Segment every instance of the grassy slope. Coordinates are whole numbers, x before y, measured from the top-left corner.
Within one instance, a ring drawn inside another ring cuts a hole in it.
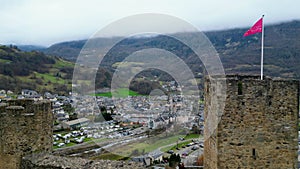
[[[11,61],[10,60],[2,59],[0,57],[0,63],[10,63]]]
[[[40,85],[39,88],[46,88],[46,89],[54,91],[56,87],[57,84],[62,85],[66,85],[68,90],[71,91],[71,79],[68,79],[64,78],[66,75],[66,73],[63,73],[59,70],[62,68],[70,68],[74,67],[74,63],[62,60],[63,59],[57,59],[55,64],[51,65],[50,66],[49,73],[42,73],[34,72],[34,75],[31,75],[39,79],[40,79],[43,81],[44,85]],[[58,76],[57,77],[57,72],[60,75]]]
[[[110,92],[100,93],[95,94],[95,96],[111,97],[112,97],[113,94],[116,97],[121,97],[123,98],[129,96],[139,96],[140,94],[136,92],[132,91],[128,89],[122,88],[119,89],[113,93]]]

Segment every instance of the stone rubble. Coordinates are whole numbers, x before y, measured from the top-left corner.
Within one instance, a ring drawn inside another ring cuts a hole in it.
[[[22,158],[21,169],[114,169],[118,168],[127,169],[142,169],[144,168],[141,163],[129,162],[121,161],[99,160],[92,160],[80,158],[70,157],[66,157],[56,156],[48,154],[34,154]]]

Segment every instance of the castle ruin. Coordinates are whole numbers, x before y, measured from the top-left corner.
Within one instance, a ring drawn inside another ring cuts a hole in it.
[[[282,169],[293,169],[297,168],[298,132],[299,92],[299,82],[292,80],[274,80],[267,78],[260,80],[259,76],[247,76],[229,75],[225,77],[212,76],[206,79],[205,88],[205,116],[204,169],[231,169],[236,168],[257,169],[261,168]],[[0,104],[0,169],[39,168],[106,168],[144,168],[140,165],[131,163],[107,161],[94,161],[85,159],[62,157],[52,155],[52,129],[53,115],[51,111],[51,103],[47,101],[19,100],[12,100],[5,103]],[[220,105],[220,102],[225,95],[224,106]],[[226,86],[226,88],[220,88],[220,86]],[[209,128],[215,125],[215,128]],[[227,89],[224,91],[219,89]]]
[[[216,117],[209,120],[217,120],[216,127],[211,134],[208,127],[211,122],[205,121],[204,166],[205,169],[235,169],[239,168],[252,169],[263,169],[267,168],[276,169],[297,169],[298,132],[299,92],[299,82],[294,80],[273,80],[269,78],[265,78],[261,81],[259,76],[247,76],[229,75],[225,77],[210,77],[206,78],[205,91],[205,119],[212,116]],[[224,107],[218,105],[219,96],[214,96],[218,87],[220,80],[226,83],[226,95]]]
[[[25,100],[12,100],[5,103],[0,104],[0,169],[19,169],[21,164],[22,157],[33,153],[52,152],[52,136],[53,116],[51,108],[51,103],[48,101],[36,101],[27,99]]]

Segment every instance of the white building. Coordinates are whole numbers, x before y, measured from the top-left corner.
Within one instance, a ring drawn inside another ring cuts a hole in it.
[[[86,118],[82,118],[78,119],[66,122],[62,122],[62,127],[65,129],[77,129],[81,127],[86,126],[89,124],[90,120]]]

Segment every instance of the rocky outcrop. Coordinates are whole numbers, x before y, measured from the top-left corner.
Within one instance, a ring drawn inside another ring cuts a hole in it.
[[[49,154],[34,154],[22,158],[21,169],[120,169],[118,168],[127,169],[140,169],[145,168],[139,163],[121,161],[117,161],[101,160],[96,161],[80,158],[64,157],[51,155]]]

